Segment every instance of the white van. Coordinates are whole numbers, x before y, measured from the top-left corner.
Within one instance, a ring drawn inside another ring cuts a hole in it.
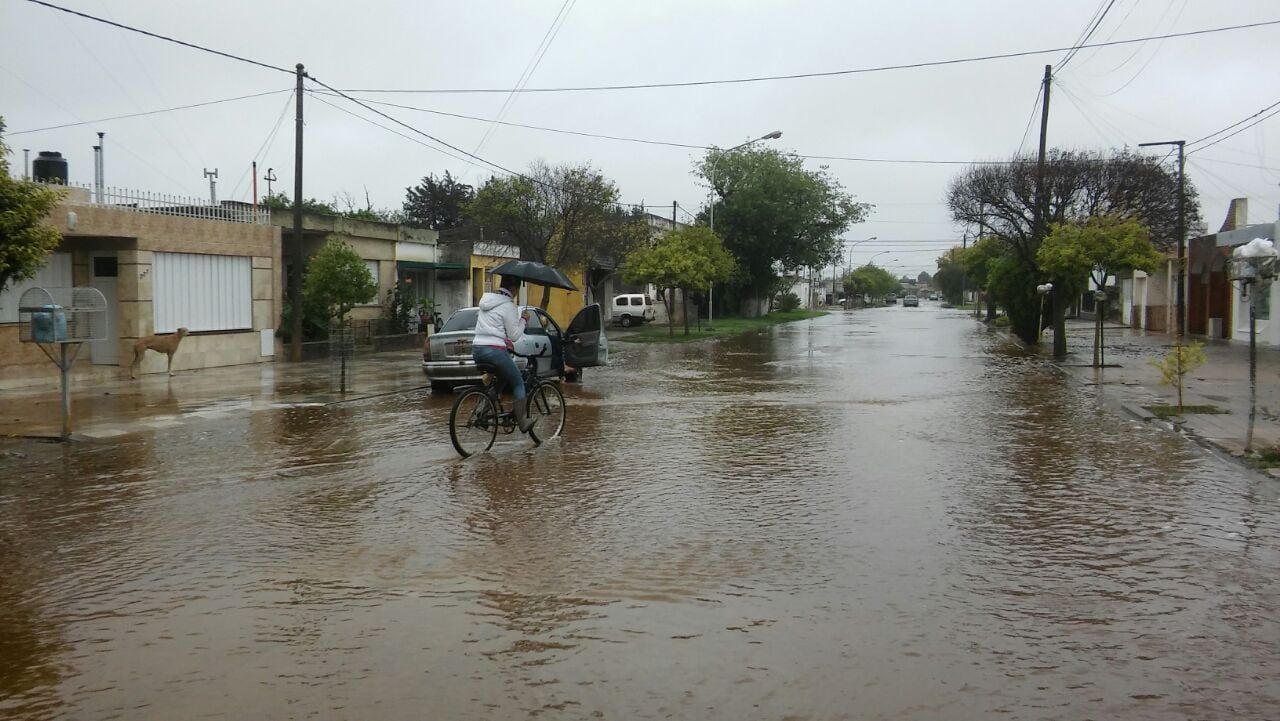
[[[611,322],[626,327],[652,322],[656,319],[656,313],[651,296],[639,294],[622,294],[614,297],[611,312]]]

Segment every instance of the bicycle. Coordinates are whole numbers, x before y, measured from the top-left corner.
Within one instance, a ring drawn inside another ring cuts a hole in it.
[[[499,430],[506,434],[514,433],[518,427],[512,411],[503,408],[501,392],[501,382],[494,367],[488,364],[478,364],[483,378],[480,385],[468,387],[455,400],[450,411],[449,424],[451,443],[463,458],[489,449],[495,441]],[[537,356],[520,354],[512,351],[513,355],[525,358],[529,361],[521,376],[529,399],[528,410],[530,417],[538,420],[528,434],[536,445],[560,435],[564,427],[566,415],[563,396],[557,384],[540,378],[537,374]]]

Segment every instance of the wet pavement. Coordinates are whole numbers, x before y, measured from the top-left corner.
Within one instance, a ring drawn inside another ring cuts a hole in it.
[[[11,441],[0,447],[0,718],[321,718],[1076,719],[1269,719],[1280,704],[1280,483],[1106,407],[1107,386],[1089,385],[954,312],[928,305],[835,314],[722,341],[678,346],[615,344],[614,364],[566,387],[566,437],[537,449],[513,440],[467,462],[456,459],[445,429],[449,400],[418,390],[328,406],[295,405],[200,417],[92,443],[51,444]]]

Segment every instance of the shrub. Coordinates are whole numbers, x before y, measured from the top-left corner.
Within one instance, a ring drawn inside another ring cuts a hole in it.
[[[1183,389],[1185,375],[1207,362],[1202,343],[1194,342],[1189,345],[1184,345],[1179,335],[1175,346],[1165,358],[1158,361],[1153,360],[1149,362],[1159,370],[1162,384],[1176,387],[1178,396],[1178,403],[1177,407],[1180,413],[1183,408]]]
[[[797,310],[800,306],[801,302],[800,298],[793,292],[789,292],[780,296],[778,300],[778,310],[782,312],[789,312]]]

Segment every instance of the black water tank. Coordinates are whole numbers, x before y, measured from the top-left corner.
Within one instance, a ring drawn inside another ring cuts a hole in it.
[[[60,152],[50,151],[40,151],[32,166],[33,179],[38,182],[66,185],[68,180],[68,164]]]

